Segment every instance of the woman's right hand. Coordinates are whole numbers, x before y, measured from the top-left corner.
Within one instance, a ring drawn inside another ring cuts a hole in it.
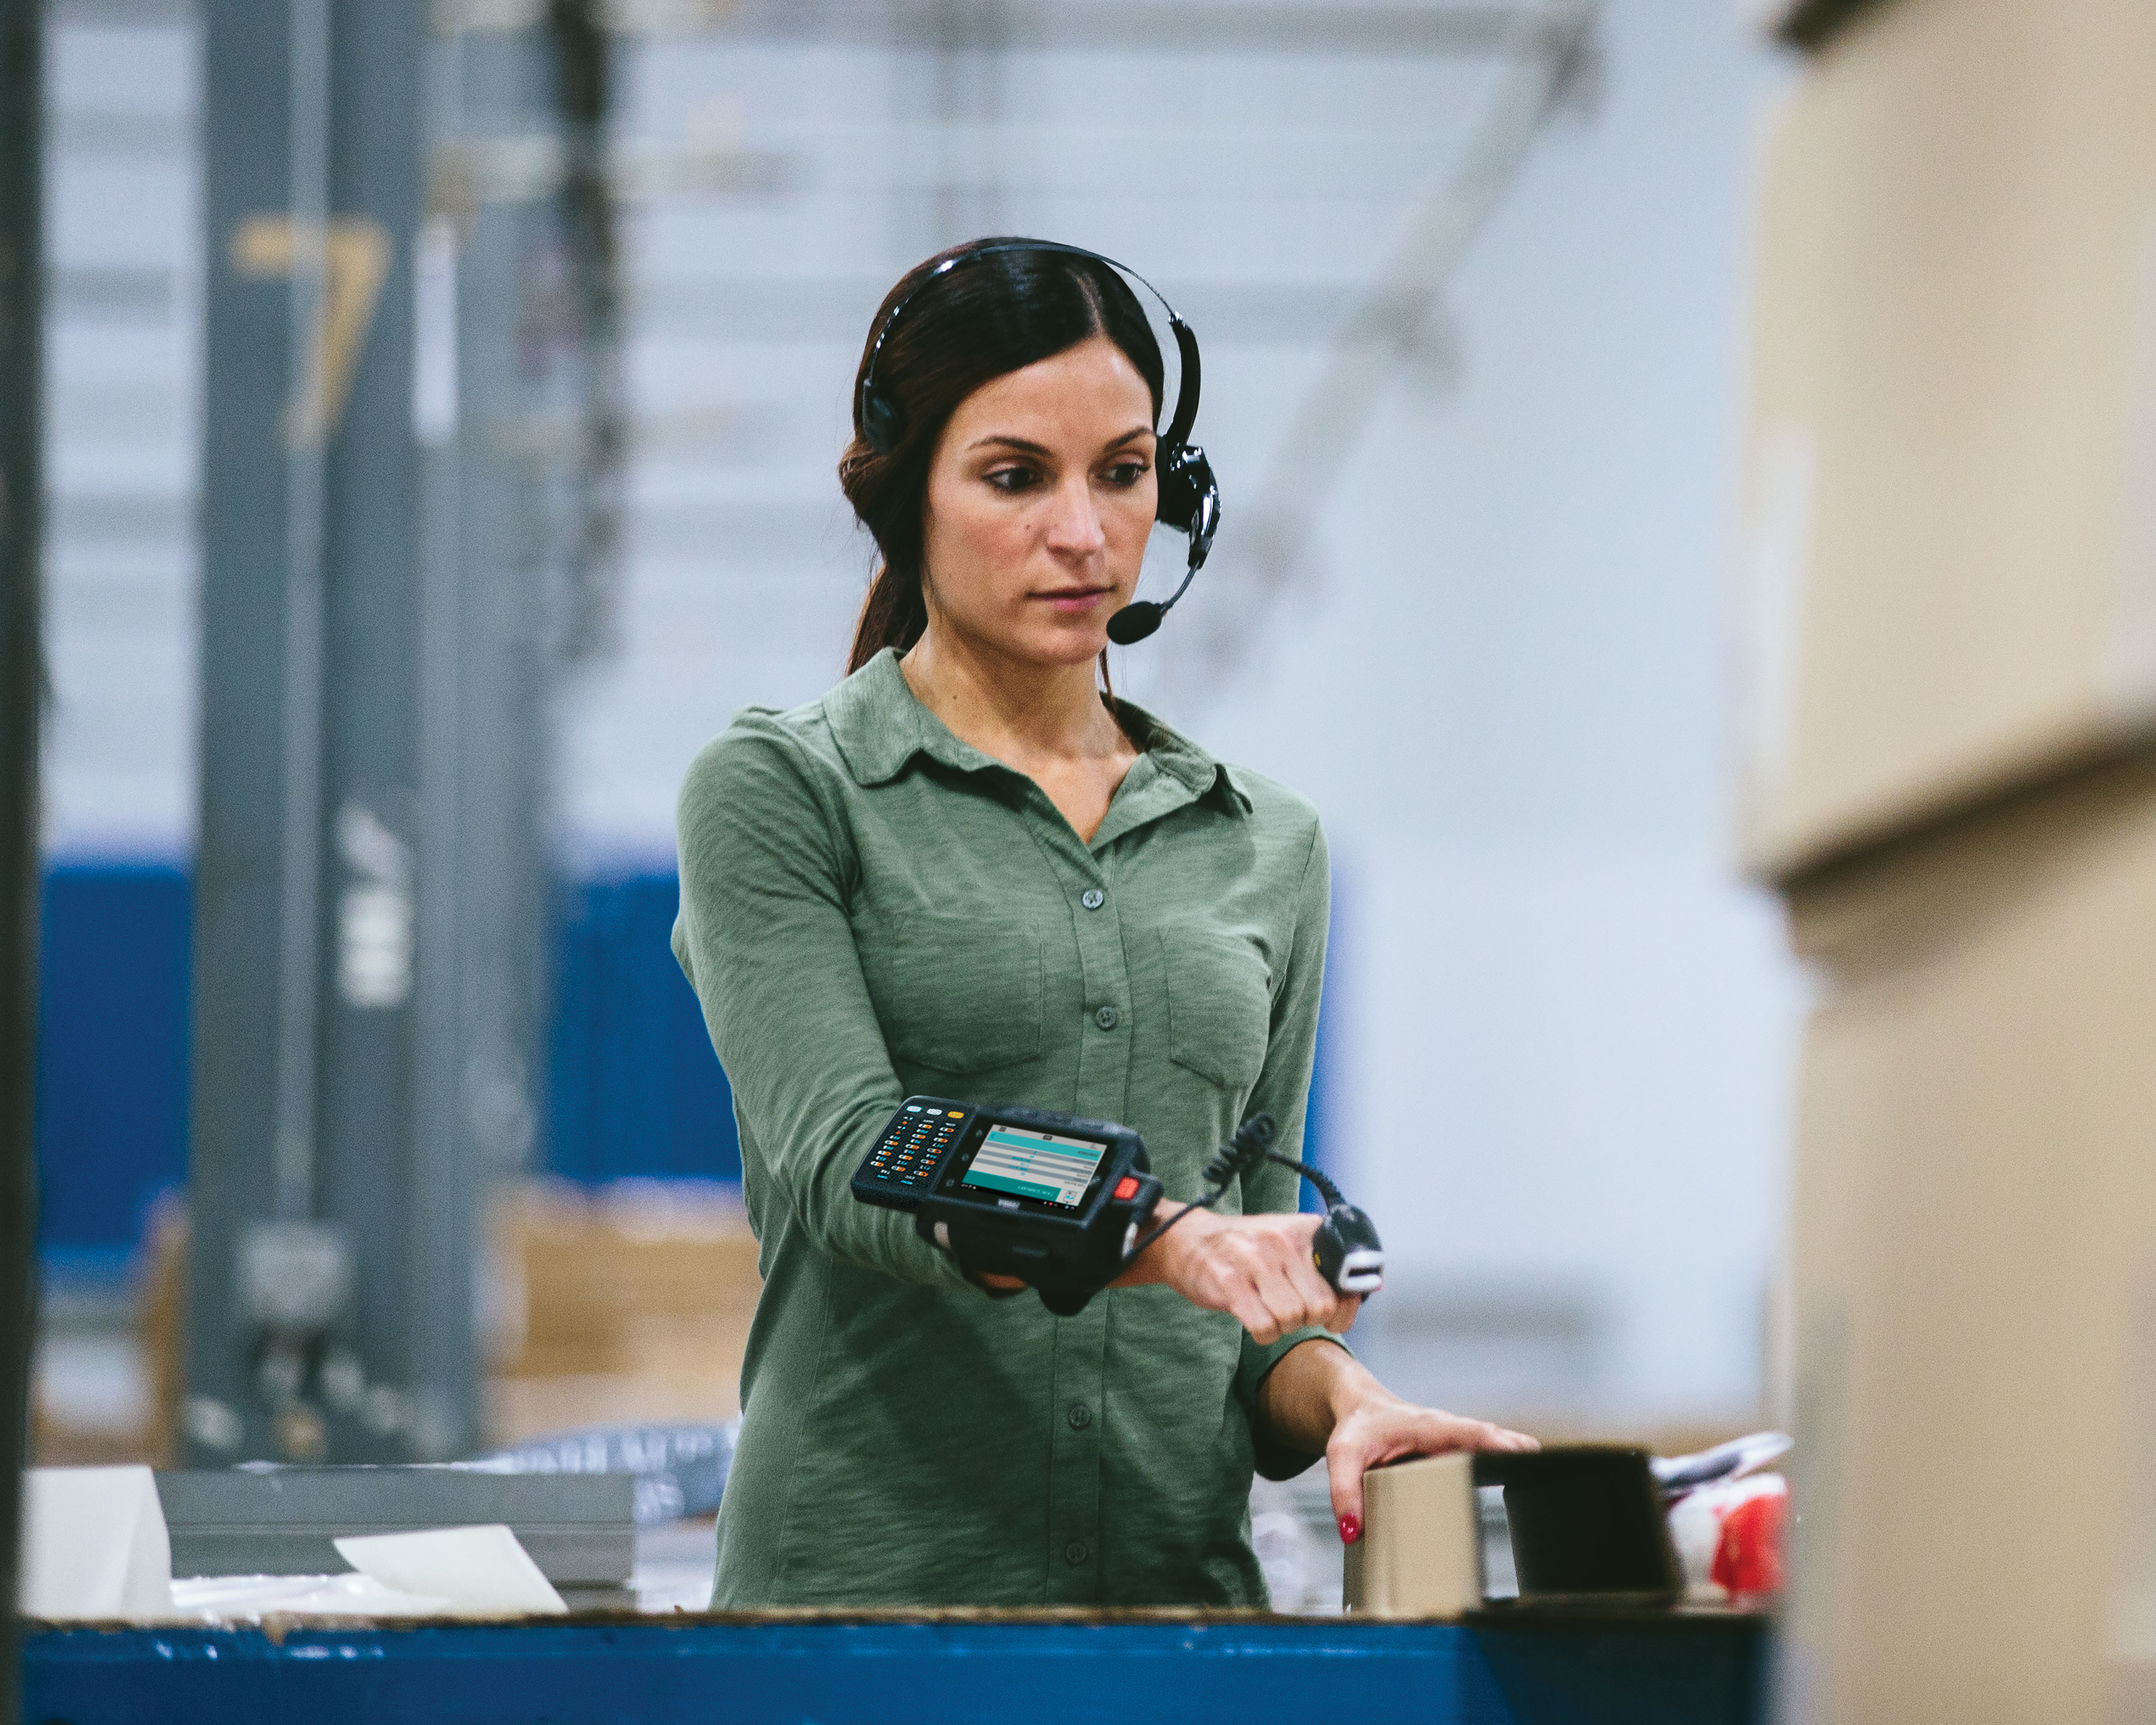
[[[1359,1312],[1360,1297],[1337,1293],[1317,1271],[1312,1257],[1312,1240],[1322,1218],[1307,1213],[1221,1216],[1201,1209],[1185,1216],[1142,1251],[1136,1261],[1110,1286],[1166,1285],[1197,1306],[1232,1314],[1261,1346],[1291,1331],[1314,1325],[1344,1335]],[[1171,1213],[1156,1215],[1156,1225],[1169,1220]]]

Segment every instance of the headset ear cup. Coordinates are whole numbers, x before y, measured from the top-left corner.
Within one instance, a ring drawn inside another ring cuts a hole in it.
[[[1191,449],[1183,445],[1171,446],[1162,454],[1157,469],[1157,520],[1164,525],[1187,533],[1196,517],[1204,485],[1199,470],[1205,465],[1202,450],[1194,463]]]
[[[897,408],[880,391],[872,388],[864,394],[860,416],[862,437],[878,454],[890,454],[903,436],[904,422]]]
[[[1201,446],[1189,445],[1173,447],[1161,460],[1158,470],[1156,519],[1191,536],[1189,567],[1194,571],[1203,564],[1209,552],[1219,521],[1219,491],[1209,460]]]

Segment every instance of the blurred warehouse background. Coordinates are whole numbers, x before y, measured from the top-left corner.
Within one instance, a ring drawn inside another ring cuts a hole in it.
[[[1222,547],[1173,626],[1116,664],[1118,688],[1320,804],[1336,858],[1335,928],[1321,1050],[1317,1153],[1382,1222],[1397,1270],[1356,1339],[1401,1390],[1554,1428],[1655,1433],[1740,1425],[1768,1399],[1791,1052],[1804,999],[1773,904],[1731,866],[1733,470],[1754,133],[1786,70],[1726,7],[1203,0],[625,0],[611,7],[442,0],[406,39],[337,11],[321,53],[275,33],[206,53],[204,21],[173,0],[59,0],[49,8],[49,719],[40,1145],[48,1296],[38,1393],[47,1453],[424,1458],[609,1414],[725,1414],[753,1269],[726,1191],[739,1168],[725,1083],[670,954],[673,796],[688,759],[739,706],[808,701],[836,680],[870,562],[833,478],[861,339],[889,282],[928,251],[982,232],[1035,233],[1094,246],[1144,269],[1206,343],[1204,437],[1227,495]],[[232,1336],[298,1337],[290,1384]],[[327,604],[311,648],[290,604],[311,572]],[[294,372],[285,330],[320,327],[317,371]]]

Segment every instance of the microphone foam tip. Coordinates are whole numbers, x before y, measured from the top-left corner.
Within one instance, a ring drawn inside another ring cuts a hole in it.
[[[1106,631],[1111,641],[1121,645],[1129,645],[1147,638],[1158,629],[1164,614],[1163,607],[1153,602],[1139,600],[1113,614],[1106,625]]]

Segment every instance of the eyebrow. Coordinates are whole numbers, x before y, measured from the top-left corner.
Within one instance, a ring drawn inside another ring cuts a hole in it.
[[[1031,441],[1005,434],[998,434],[982,438],[968,446],[969,450],[993,445],[998,445],[1045,457],[1051,455],[1053,452],[1045,446]],[[1129,429],[1105,446],[1110,449],[1117,449],[1142,437],[1155,434],[1151,426],[1142,424]]]

